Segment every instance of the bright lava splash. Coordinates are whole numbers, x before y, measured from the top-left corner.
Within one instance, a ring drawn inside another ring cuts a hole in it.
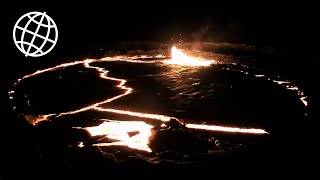
[[[108,121],[103,123],[98,126],[84,128],[93,136],[103,135],[107,138],[109,138],[115,140],[117,140],[117,142],[105,143],[101,143],[95,144],[93,145],[100,146],[111,146],[118,145],[127,146],[134,149],[137,149],[149,152],[151,152],[151,150],[148,145],[149,138],[151,135],[151,130],[154,126],[149,125],[142,121],[114,121],[110,120]],[[131,132],[136,133],[136,134],[130,137],[129,133]]]
[[[124,61],[130,63],[163,63],[167,65],[176,65],[196,67],[197,66],[209,66],[216,62],[213,60],[207,60],[190,57],[173,46],[172,49],[172,59],[160,61],[147,61],[137,60],[137,58],[151,58],[146,56],[136,56],[132,57],[124,56],[109,57],[100,59],[88,59],[81,61],[76,61],[74,62],[61,64],[53,67],[37,71],[27,75],[17,80],[16,85],[22,80],[28,78],[47,72],[56,70],[63,68],[81,64],[86,68],[95,69],[99,74],[100,78],[119,82],[118,87],[126,92],[124,93],[108,99],[102,100],[103,101],[76,110],[54,114],[40,115],[41,118],[35,118],[31,115],[24,115],[32,124],[36,125],[38,122],[50,119],[52,117],[56,117],[68,115],[91,110],[103,112],[113,113],[155,120],[162,122],[168,122],[173,117],[159,114],[153,114],[145,112],[136,112],[118,109],[102,108],[101,105],[108,103],[128,95],[135,91],[131,88],[124,85],[128,80],[111,77],[108,76],[108,70],[91,65],[90,64],[94,62]],[[148,141],[152,133],[151,132],[153,126],[141,121],[120,121],[108,120],[98,126],[83,128],[86,130],[93,136],[103,135],[107,138],[115,140],[115,142],[107,143],[96,143],[95,146],[125,146],[147,152],[152,152],[148,145]],[[210,131],[217,131],[238,133],[261,134],[268,134],[265,130],[261,129],[230,127],[211,125],[194,124],[186,123],[184,127],[189,128]],[[133,136],[128,135],[132,132],[136,132]],[[9,94],[15,93],[12,90]],[[152,56],[153,58],[159,56]]]
[[[198,58],[192,57],[190,57],[174,46],[173,46],[171,50],[171,53],[172,59],[163,61],[167,64],[173,64],[185,66],[209,66],[215,62],[212,60],[206,60]]]

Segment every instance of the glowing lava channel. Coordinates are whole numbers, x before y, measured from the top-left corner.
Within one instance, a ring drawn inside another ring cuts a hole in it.
[[[252,128],[248,129],[246,128],[228,127],[212,125],[194,124],[186,124],[186,127],[189,128],[194,129],[198,129],[212,131],[232,132],[235,133],[243,133],[260,134],[267,134],[269,133],[262,129],[256,129]]]
[[[124,93],[77,110],[55,114],[41,115],[41,118],[37,118],[33,123],[34,125],[39,122],[48,119],[53,116],[57,117],[67,115],[74,114],[89,110],[93,110],[106,112],[126,115],[131,116],[157,120],[165,122],[170,121],[171,117],[163,115],[138,112],[116,109],[112,109],[99,107],[100,105],[108,103],[132,93],[133,89],[125,86],[126,80],[107,76],[108,72],[106,69],[98,67],[92,66],[89,64],[95,62],[124,61],[132,63],[155,63],[160,62],[168,64],[175,64],[185,66],[208,66],[215,61],[207,61],[189,57],[175,47],[172,47],[172,59],[163,61],[146,61],[136,60],[136,58],[149,58],[149,56],[132,56],[134,57],[122,56],[110,57],[99,59],[88,59],[81,61],[76,61],[74,62],[61,64],[53,67],[37,71],[33,73],[26,75],[20,79],[17,80],[16,85],[22,80],[34,76],[47,72],[56,70],[63,68],[81,64],[86,68],[95,69],[99,74],[100,78],[119,82],[118,87],[126,92]],[[142,121],[110,121],[102,123],[98,126],[85,128],[92,136],[103,135],[111,139],[118,140],[118,142],[108,143],[100,143],[94,145],[98,146],[106,146],[123,145],[131,148],[149,152],[151,151],[148,145],[148,140],[151,135],[152,126]],[[248,129],[227,127],[211,125],[190,124],[186,124],[186,127],[196,129],[212,131],[216,131],[258,134],[266,134],[267,132],[261,129]],[[130,132],[137,132],[139,133],[131,137],[129,135]]]
[[[171,117],[163,115],[156,114],[152,114],[139,112],[127,111],[128,110],[111,109],[107,108],[95,107],[94,109],[98,111],[108,112],[113,113],[126,115],[130,116],[146,118],[150,119],[154,119],[162,121],[168,121],[172,118]]]
[[[99,72],[99,74],[100,78],[119,82],[119,83],[116,87],[126,91],[124,93],[113,97],[97,103],[91,105],[74,111],[71,111],[58,114],[58,116],[57,117],[65,115],[75,114],[81,112],[96,108],[98,106],[103,104],[108,103],[120,98],[129,94],[132,93],[133,89],[125,86],[123,85],[127,82],[125,79],[121,79],[110,77],[107,76],[107,75],[109,71],[99,67],[92,66],[88,65],[96,60],[94,60],[88,59],[90,60],[85,60],[83,61],[84,67],[94,69]],[[140,63],[139,61],[138,63]]]

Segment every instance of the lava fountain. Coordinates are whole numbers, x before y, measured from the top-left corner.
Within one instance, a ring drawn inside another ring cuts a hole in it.
[[[172,59],[168,60],[165,60],[164,63],[169,64],[174,64],[184,66],[209,66],[215,62],[216,61],[210,60],[206,60],[198,58],[188,56],[188,55],[184,53],[180,50],[173,46],[171,50],[171,55]]]

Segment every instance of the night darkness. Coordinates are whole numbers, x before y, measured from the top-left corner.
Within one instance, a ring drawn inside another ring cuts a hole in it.
[[[272,73],[277,73],[292,79],[295,83],[300,85],[308,96],[308,106],[303,114],[308,114],[301,123],[292,123],[292,130],[286,135],[278,134],[283,138],[289,138],[288,142],[279,142],[276,136],[265,142],[271,146],[279,145],[278,151],[264,149],[265,145],[258,145],[253,148],[253,155],[249,152],[242,153],[236,152],[226,157],[213,159],[225,167],[247,173],[252,171],[270,174],[282,173],[289,176],[302,171],[305,167],[309,170],[306,162],[313,156],[314,144],[310,144],[315,136],[311,130],[317,119],[317,113],[314,100],[317,92],[316,83],[319,60],[319,43],[318,10],[315,4],[305,2],[289,3],[273,1],[251,2],[216,1],[168,2],[161,1],[139,2],[100,2],[88,1],[84,3],[75,2],[66,4],[53,2],[39,3],[34,6],[30,4],[10,5],[2,7],[2,21],[1,29],[5,29],[2,40],[3,45],[1,79],[1,134],[2,138],[0,179],[15,179],[19,176],[10,175],[9,171],[19,172],[39,169],[49,173],[66,171],[91,173],[104,170],[106,174],[97,174],[97,177],[106,177],[108,167],[114,172],[131,172],[133,166],[142,170],[157,174],[164,169],[180,176],[175,170],[182,172],[192,170],[209,174],[214,170],[209,168],[219,168],[219,164],[198,165],[182,166],[163,163],[159,166],[150,166],[143,162],[132,160],[113,167],[109,161],[102,161],[95,149],[87,150],[94,155],[89,155],[82,151],[66,150],[64,135],[56,135],[53,127],[58,126],[59,120],[57,124],[43,124],[42,128],[35,127],[12,111],[12,105],[9,99],[8,94],[16,80],[26,74],[62,63],[89,58],[104,57],[107,52],[121,49],[117,52],[126,53],[127,49],[118,44],[133,44],[144,51],[150,50],[147,44],[169,44],[178,43],[181,39],[184,43],[201,42],[213,42],[223,44],[235,44],[260,50],[268,53],[262,54],[256,53],[242,54],[242,49],[237,50],[214,49],[221,54],[226,54],[231,57],[263,59],[254,61],[258,67]],[[32,11],[45,12],[53,18],[58,27],[59,35],[58,41],[54,49],[47,55],[37,58],[26,57],[18,51],[12,39],[12,29],[17,19],[25,13]],[[265,112],[274,110],[274,114],[280,114],[273,121],[285,119],[284,123],[279,123],[279,129],[285,126],[290,119],[301,118],[291,112],[300,110],[293,100],[284,101],[290,105],[284,108],[281,100],[275,105],[268,101],[268,96],[257,100],[252,97],[252,102],[256,102],[262,99],[268,102],[260,112]],[[81,92],[99,94],[99,80],[93,78]],[[171,112],[159,106],[148,105],[142,106],[153,112],[157,107],[161,113]],[[258,157],[268,161],[268,165],[261,163],[256,166],[249,163]],[[168,158],[174,161],[181,157],[170,154],[161,153],[161,158]],[[143,68],[127,66],[128,75]],[[151,82],[144,79],[141,88],[153,89],[147,86]],[[101,65],[101,67],[122,70],[116,65]],[[263,121],[269,129],[275,128],[274,132],[278,133],[277,125],[271,125]],[[252,159],[241,168],[239,162],[248,158]],[[224,117],[219,108],[214,106],[217,116]],[[146,94],[147,98],[161,104],[162,100],[152,99],[152,95]],[[245,108],[233,111],[240,114],[248,111]],[[187,112],[193,117],[206,118],[191,112]],[[259,82],[254,81],[249,87],[260,86]],[[55,144],[54,149],[44,141],[50,141]],[[48,112],[56,107],[53,102],[49,107]],[[133,81],[130,85],[136,87],[141,87]],[[49,95],[39,91],[39,97]],[[91,166],[85,165],[87,161],[96,164]],[[48,93],[55,93],[54,89],[48,88]],[[257,105],[258,112],[253,112],[254,116],[259,116],[259,110]],[[37,83],[31,81],[29,89]],[[117,76],[126,78],[127,76],[120,73]],[[242,93],[233,96],[242,98]],[[250,98],[246,104],[251,107]],[[89,113],[90,117],[100,117],[95,115]],[[64,125],[61,131],[68,131]],[[86,136],[80,133],[76,138]],[[270,115],[263,118],[267,119],[274,117]],[[87,87],[97,87],[95,91]],[[282,95],[290,99],[292,95]],[[197,111],[201,112],[201,102]],[[290,170],[284,170],[279,167],[286,167]],[[225,122],[232,123],[227,117]],[[227,164],[236,162],[232,167]],[[277,97],[283,96],[272,92]],[[56,99],[61,100],[53,96],[49,99]],[[115,156],[126,156],[119,153]],[[146,70],[151,74],[154,70]],[[213,92],[221,92],[218,88]],[[203,99],[203,105],[208,102]],[[82,88],[75,85],[75,89]],[[168,107],[175,106],[168,103]],[[64,85],[69,86],[66,80]],[[223,94],[229,91],[222,90]],[[141,77],[136,77],[136,82]],[[243,115],[239,119],[247,117]]]

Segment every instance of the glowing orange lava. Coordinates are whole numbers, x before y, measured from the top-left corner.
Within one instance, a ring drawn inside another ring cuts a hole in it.
[[[274,82],[285,87],[288,90],[297,91],[298,93],[299,96],[300,94],[300,99],[302,103],[306,106],[308,106],[308,103],[306,99],[307,99],[307,96],[304,95],[304,92],[299,90],[298,86],[291,85],[290,81],[287,80],[283,81],[277,80],[273,80],[273,82]]]
[[[128,110],[113,109],[97,107],[93,108],[98,111],[101,111],[113,113],[126,115],[145,118],[152,119],[154,119],[162,121],[169,121],[171,117],[163,115],[156,114],[152,114],[139,112],[127,111]]]
[[[228,127],[212,125],[194,124],[186,124],[187,129],[188,128],[197,129],[213,131],[231,132],[236,133],[243,133],[260,134],[268,134],[265,130],[261,129],[257,129],[251,128],[250,129],[244,128],[232,127]]]
[[[307,96],[303,97],[301,97],[300,99],[306,107],[307,105],[308,107],[308,103],[306,99],[307,99]]]
[[[180,50],[178,50],[174,45],[171,50],[171,53],[172,59],[169,60],[165,60],[164,63],[169,64],[173,64],[185,66],[210,66],[214,61],[207,60],[191,57],[188,56]]]
[[[156,120],[165,122],[170,121],[171,117],[164,115],[130,111],[126,110],[105,108],[100,107],[100,105],[106,104],[130,94],[134,91],[132,88],[125,86],[126,80],[108,76],[108,70],[98,67],[89,65],[94,62],[125,61],[131,63],[162,63],[186,66],[208,66],[215,62],[213,61],[203,60],[196,58],[189,57],[174,46],[172,49],[172,59],[163,61],[147,61],[137,60],[137,58],[148,58],[151,56],[124,56],[108,57],[100,59],[88,59],[81,61],[76,61],[74,62],[61,64],[53,67],[37,71],[33,73],[24,76],[15,83],[16,86],[21,80],[41,74],[46,72],[53,71],[63,68],[81,64],[86,68],[95,69],[99,74],[100,78],[108,80],[116,81],[120,84],[116,86],[124,91],[124,93],[91,105],[76,110],[54,114],[40,115],[35,118],[29,115],[25,115],[34,125],[39,122],[47,119],[53,116],[57,117],[82,112],[89,110],[93,110],[119,114]],[[102,135],[108,138],[116,140],[116,142],[108,143],[97,143],[96,146],[111,146],[118,145],[127,146],[134,149],[137,149],[148,152],[152,152],[148,145],[148,140],[151,135],[152,126],[142,121],[115,121],[109,120],[97,126],[84,128],[93,136]],[[186,124],[186,128],[205,130],[212,131],[234,132],[256,134],[264,134],[268,132],[261,129],[248,129],[232,127],[227,127],[211,125],[191,124]],[[138,132],[136,135],[130,136],[129,132]],[[83,148],[83,142],[78,146]],[[168,125],[162,124],[162,128]],[[164,58],[160,54],[159,57]]]
[[[39,122],[47,120],[50,116],[52,116],[55,114],[40,115],[29,115],[21,114],[33,125],[37,125]]]
[[[102,135],[106,137],[111,139],[118,140],[117,142],[109,143],[99,143],[94,145],[99,146],[111,146],[118,145],[127,146],[131,148],[145,151],[150,152],[151,152],[151,150],[148,145],[149,139],[151,135],[151,130],[154,126],[149,125],[142,121],[111,121],[111,120],[101,124],[98,126],[84,128],[93,136],[95,136]],[[131,132],[137,132],[137,134],[130,137],[129,134]]]
[[[93,60],[85,60],[83,61],[84,67],[94,69],[99,72],[100,79],[101,78],[118,82],[120,83],[116,86],[119,88],[126,91],[124,93],[108,99],[106,99],[102,101],[91,105],[74,111],[64,112],[65,113],[60,113],[57,117],[70,114],[75,114],[81,112],[86,111],[90,109],[93,109],[98,106],[103,104],[108,103],[120,98],[129,94],[133,91],[133,89],[125,86],[123,85],[127,82],[125,79],[121,79],[110,77],[107,76],[108,71],[103,68],[92,66],[88,65],[93,62],[95,61]]]

